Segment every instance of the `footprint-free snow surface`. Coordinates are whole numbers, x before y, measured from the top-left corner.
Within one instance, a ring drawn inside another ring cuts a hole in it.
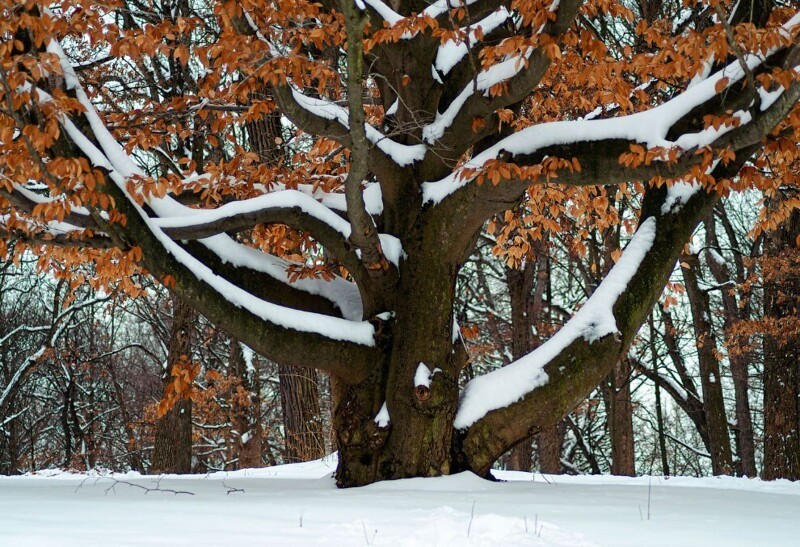
[[[800,545],[800,483],[729,478],[593,477],[542,476],[516,472],[497,472],[497,477],[507,482],[488,482],[468,473],[439,478],[392,481],[361,488],[337,490],[332,477],[336,460],[331,457],[309,463],[204,475],[151,477],[133,473],[108,475],[47,472],[20,477],[0,477],[0,546],[76,545],[385,545],[389,546],[470,545],[670,545],[770,545]]]

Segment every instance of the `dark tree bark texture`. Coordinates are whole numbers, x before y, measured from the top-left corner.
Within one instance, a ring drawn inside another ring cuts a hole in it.
[[[178,400],[170,410],[157,421],[153,457],[149,472],[153,474],[172,473],[190,473],[192,469],[192,408],[191,399],[182,399]],[[171,368],[180,362],[188,360],[191,354],[192,332],[194,328],[195,314],[191,307],[179,298],[173,297],[173,316],[168,347],[167,365],[163,377],[165,388],[171,381]]]
[[[782,324],[794,325],[794,331],[772,332],[766,335],[764,341],[764,462],[762,478],[769,480],[780,478],[800,481],[800,334],[792,318],[797,318],[800,307],[800,280],[797,276],[797,269],[800,264],[800,247],[797,240],[800,235],[800,214],[796,210],[780,229],[769,235],[766,250],[767,256],[772,259],[781,258],[793,266],[788,275],[779,273],[765,280],[765,316],[778,321],[790,320]]]
[[[693,254],[684,254],[682,261],[682,269],[687,295],[689,299],[693,320],[701,379],[704,412],[707,424],[712,467],[714,475],[733,475],[733,464],[727,418],[722,389],[719,363],[717,358],[716,347],[710,324],[710,306],[708,293],[700,289],[698,276],[700,265],[698,256]]]

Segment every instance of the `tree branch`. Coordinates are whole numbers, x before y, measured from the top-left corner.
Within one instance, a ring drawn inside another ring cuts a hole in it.
[[[348,61],[347,86],[349,106],[349,125],[351,142],[350,166],[345,183],[345,193],[349,218],[351,227],[350,240],[361,252],[361,260],[378,290],[364,290],[373,298],[364,301],[365,313],[372,314],[386,307],[385,302],[388,291],[383,290],[397,279],[397,270],[384,256],[374,221],[367,212],[363,197],[362,184],[368,175],[369,167],[369,143],[365,128],[365,116],[362,97],[363,91],[362,86],[364,70],[363,33],[367,18],[365,13],[349,0],[342,0],[341,7],[344,15],[347,34],[347,57]]]
[[[248,200],[234,202],[212,210],[201,210],[195,215],[157,219],[157,223],[167,235],[176,240],[191,240],[204,238],[223,233],[237,232],[262,224],[283,224],[308,233],[328,251],[351,274],[358,284],[366,283],[369,278],[366,269],[347,241],[350,231],[348,222],[310,196],[298,191],[284,190]]]
[[[611,306],[617,332],[592,341],[579,334],[551,358],[543,357],[540,380],[544,384],[529,391],[518,401],[490,411],[457,434],[456,449],[458,466],[485,475],[494,461],[510,446],[556,423],[589,393],[608,373],[619,358],[624,355],[635,334],[658,299],[684,245],[700,221],[707,215],[719,198],[714,194],[698,191],[687,200],[679,211],[665,210],[664,205],[669,201],[669,189],[651,187],[646,193],[642,209],[640,229],[647,223],[655,223],[655,236],[643,258],[616,301],[604,303]],[[746,159],[742,158],[728,167],[718,167],[713,174],[719,178],[734,175]],[[537,367],[535,356],[528,366]],[[613,279],[613,270],[604,283]],[[497,372],[511,368],[513,364]]]

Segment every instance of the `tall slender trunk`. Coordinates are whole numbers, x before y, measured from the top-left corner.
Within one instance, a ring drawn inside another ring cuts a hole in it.
[[[325,453],[324,435],[320,410],[317,371],[310,369],[279,365],[279,378],[285,440],[285,460],[291,462],[306,461],[322,457]],[[270,166],[276,166],[282,161],[285,150],[280,144],[282,136],[281,114],[276,110],[259,119],[246,124],[249,139],[250,149],[257,154],[263,163]]]
[[[652,313],[649,319],[650,347],[652,360],[654,381],[655,401],[657,425],[657,432],[662,469],[662,473],[665,477],[670,475],[667,453],[661,397],[661,386],[658,380],[659,376],[658,363],[658,354],[656,350],[655,335],[655,329],[653,315]]]
[[[684,411],[694,424],[706,450],[710,453],[711,451],[706,417],[701,396],[698,392],[693,379],[689,374],[676,337],[676,327],[670,313],[661,308],[660,313],[664,326],[663,340],[670,358],[681,381],[681,386],[686,393],[674,392],[669,384],[664,384],[659,380],[660,387],[670,392],[676,402]]]
[[[530,351],[531,347],[531,324],[540,318],[533,318],[529,316],[531,293],[535,278],[536,262],[528,261],[519,269],[506,268],[506,279],[510,300],[512,336],[512,357],[515,361]],[[531,440],[527,439],[511,449],[507,463],[508,469],[529,472],[532,467],[532,447]]]
[[[632,409],[630,381],[631,368],[629,360],[622,358],[615,366],[609,377],[609,422],[611,438],[612,458],[611,473],[615,475],[635,476],[635,466]]]
[[[756,476],[754,433],[749,398],[749,364],[755,357],[752,352],[729,351],[729,359],[734,387],[736,426],[734,430],[738,458],[736,474],[751,477]],[[730,332],[739,321],[750,319],[750,305],[744,301],[741,306],[728,286],[733,276],[721,256],[721,250],[716,232],[716,224],[712,216],[706,222],[707,263],[716,283],[722,286],[721,294],[724,310],[724,323],[726,332]],[[746,277],[741,260],[736,260],[736,281],[743,283]],[[738,252],[739,244],[735,232],[731,229],[728,235],[731,244]],[[723,217],[727,214],[721,203],[716,209]]]
[[[774,262],[764,274],[765,317],[780,326],[780,333],[774,328],[764,336],[764,367],[763,372],[764,394],[764,465],[762,476],[765,480],[783,478],[795,480],[800,478],[800,337],[796,331],[796,319],[800,305],[800,278],[797,273],[800,268],[800,215],[796,210],[783,226],[768,236],[765,257]]]
[[[700,264],[698,256],[693,254],[684,254],[682,268],[685,285],[690,304],[696,339],[703,397],[703,405],[708,431],[712,470],[715,475],[726,475],[733,474],[733,464],[728,426],[722,389],[720,371],[710,320],[710,307],[708,293],[700,289],[698,275]]]
[[[232,425],[237,434],[234,444],[234,452],[233,457],[236,461],[236,469],[260,467],[262,463],[262,442],[263,432],[260,418],[261,410],[261,404],[260,383],[257,371],[253,369],[248,369],[248,361],[245,357],[243,348],[237,340],[233,339],[230,342],[229,372],[240,380],[242,387],[247,395],[247,400],[243,401],[240,397],[234,397],[231,404],[233,419]]]
[[[70,414],[71,400],[74,395],[74,378],[71,371],[68,370],[68,382],[64,392],[64,396],[63,405],[61,409],[61,422],[64,438],[64,454],[63,467],[71,467],[72,454],[73,450],[72,433],[70,422]]]
[[[192,405],[190,399],[180,398],[168,412],[157,421],[153,458],[150,469],[150,474],[173,473],[190,473],[192,458]],[[184,360],[188,359],[191,353],[191,336],[196,315],[192,308],[176,297],[173,297],[173,319],[168,346],[167,366],[162,377],[165,388],[171,381],[171,373],[172,367]]]
[[[534,249],[537,256],[535,287],[529,305],[530,309],[529,316],[531,322],[536,325],[536,333],[531,342],[529,351],[544,342],[546,337],[549,337],[552,324],[549,308],[545,311],[545,302],[552,303],[552,282],[550,269],[551,265],[548,247],[546,241],[541,240],[534,243]],[[553,426],[544,428],[535,438],[538,454],[539,467],[541,472],[552,474],[558,474],[562,473],[561,452],[567,424],[563,421]]]
[[[607,412],[607,423],[610,436],[612,461],[611,466],[611,473],[615,475],[635,476],[634,446],[631,393],[630,386],[631,367],[630,362],[622,358],[616,362],[604,384],[604,396]],[[597,255],[593,263],[599,266],[601,277],[594,280],[599,285],[609,273],[615,264],[614,253],[620,251],[620,230],[618,226],[612,226],[602,231],[602,248],[591,247]],[[624,207],[624,203],[620,203],[619,207]]]

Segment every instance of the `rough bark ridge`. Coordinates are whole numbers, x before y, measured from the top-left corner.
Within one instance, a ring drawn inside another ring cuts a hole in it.
[[[307,461],[320,458],[325,455],[324,437],[319,404],[317,372],[312,369],[279,366],[279,378],[285,440],[285,459],[289,462],[296,462]]]

